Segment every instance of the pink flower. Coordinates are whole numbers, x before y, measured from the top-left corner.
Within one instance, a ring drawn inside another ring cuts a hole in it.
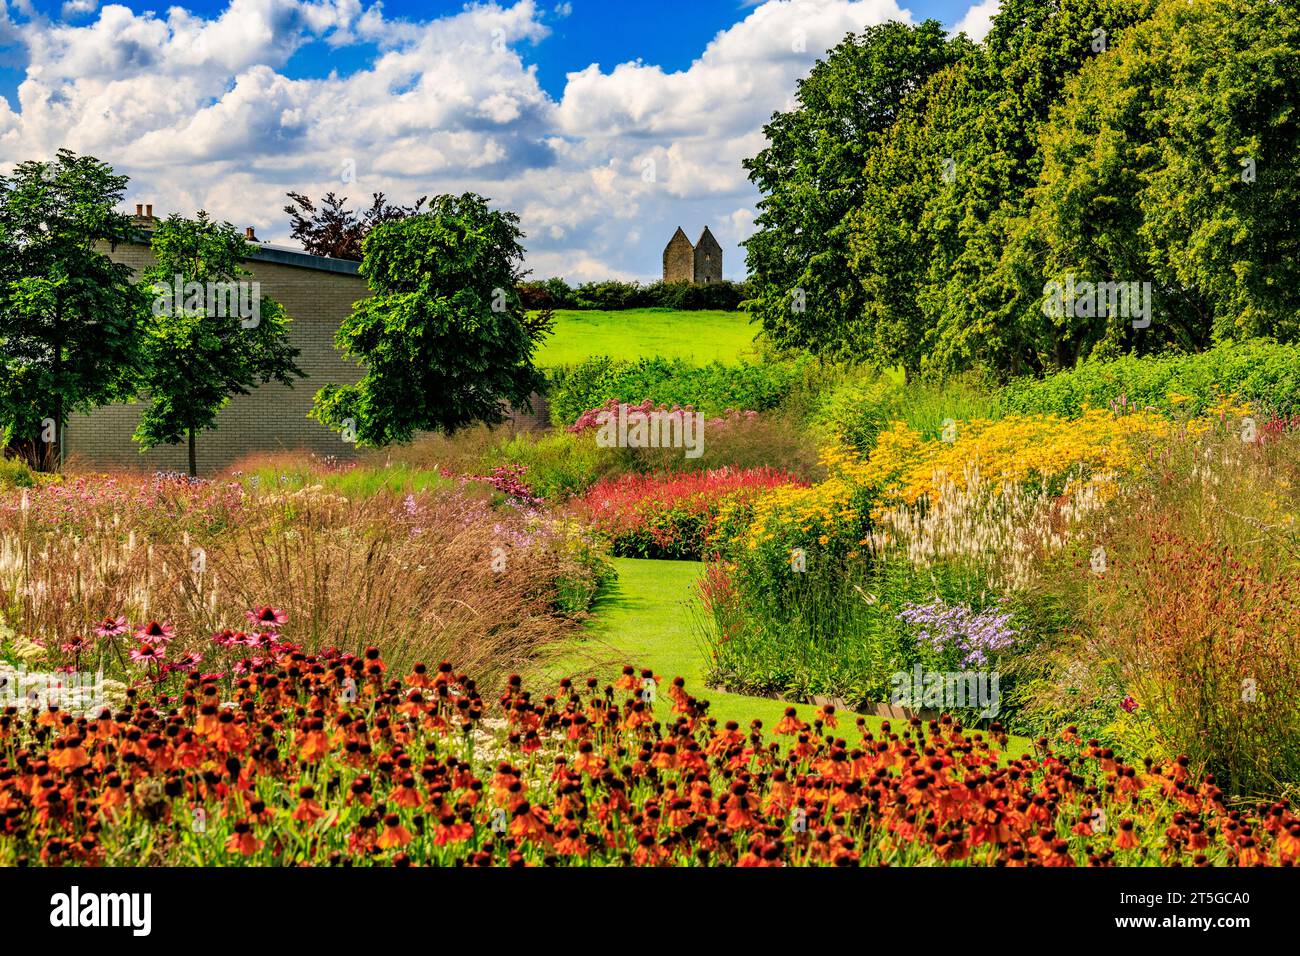
[[[246,612],[249,620],[253,624],[268,628],[275,629],[287,622],[288,616],[285,612],[267,605]]]
[[[227,628],[212,635],[212,641],[220,646],[227,647],[236,645],[242,643],[243,637],[243,632],[236,632]]]
[[[145,666],[152,662],[160,664],[166,651],[163,646],[151,644],[143,644],[130,652],[129,656],[131,660]]]
[[[191,651],[184,655],[177,661],[168,663],[164,666],[164,670],[168,672],[189,672],[195,670],[202,659],[202,655],[197,652]]]
[[[151,620],[148,624],[137,629],[135,636],[138,640],[151,645],[164,646],[175,637],[175,630],[172,625]]]
[[[115,618],[105,618],[95,627],[94,632],[98,637],[107,638],[115,637],[125,633],[130,629],[125,616],[120,616]]]
[[[89,641],[84,637],[79,635],[68,638],[64,643],[60,645],[60,649],[66,653],[77,654],[86,649],[89,645]]]
[[[1126,696],[1121,702],[1120,707],[1126,712],[1131,714],[1139,709],[1138,703],[1130,696]]]

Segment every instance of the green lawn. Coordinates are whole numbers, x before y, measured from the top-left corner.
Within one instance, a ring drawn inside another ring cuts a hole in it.
[[[604,589],[597,599],[585,637],[546,665],[546,689],[562,675],[590,675],[612,680],[625,664],[651,668],[666,683],[678,676],[684,677],[689,694],[710,701],[710,713],[721,721],[735,720],[745,727],[757,717],[769,732],[790,705],[784,701],[734,694],[704,685],[705,651],[692,629],[693,607],[698,607],[694,587],[703,570],[700,562],[614,558],[618,580]],[[837,734],[852,740],[857,714],[842,712]],[[1030,741],[1012,736],[1007,751],[1017,756],[1031,751]],[[810,721],[816,708],[811,705],[798,704],[799,719]],[[867,715],[866,722],[873,731],[878,730],[882,719]]]
[[[661,308],[644,308],[618,311],[581,310],[556,310],[553,335],[541,346],[537,360],[540,366],[574,364],[594,355],[607,355],[619,359],[634,359],[644,357],[682,358],[704,363],[716,360],[733,362],[750,349],[756,329],[746,313],[709,310],[684,311]]]
[[[665,684],[678,676],[685,678],[687,691],[696,697],[710,701],[710,714],[723,721],[736,720],[744,727],[758,717],[769,730],[779,720],[788,704],[777,700],[739,695],[704,686],[705,652],[691,628],[694,586],[703,569],[699,562],[617,558],[612,560],[619,577],[598,596],[585,638],[546,667],[551,679],[566,674],[591,674],[611,681],[625,664],[652,668]],[[810,705],[798,705],[801,719],[810,720],[815,708]]]

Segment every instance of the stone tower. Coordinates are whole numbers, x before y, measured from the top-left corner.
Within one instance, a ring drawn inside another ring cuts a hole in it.
[[[700,285],[720,282],[722,278],[722,248],[706,225],[694,248],[694,283]]]
[[[663,255],[663,282],[694,282],[694,249],[683,230],[679,227],[674,234],[665,248]]]
[[[687,282],[693,284],[710,284],[722,281],[722,248],[706,225],[696,245],[692,245],[680,227],[676,231],[665,248],[663,255],[663,282]]]

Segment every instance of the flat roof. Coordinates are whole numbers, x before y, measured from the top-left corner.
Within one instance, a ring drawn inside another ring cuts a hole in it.
[[[255,247],[255,251],[248,256],[248,260],[259,261],[349,275],[359,275],[359,262],[310,254],[299,249],[266,243],[255,240],[249,240]],[[136,227],[130,241],[142,244],[148,244],[152,230]]]

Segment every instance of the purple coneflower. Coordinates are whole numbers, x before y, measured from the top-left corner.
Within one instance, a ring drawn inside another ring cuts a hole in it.
[[[136,630],[135,638],[147,644],[162,646],[174,639],[175,635],[174,626],[168,623],[163,623],[152,621]]]
[[[94,632],[97,637],[106,638],[111,638],[124,634],[130,629],[127,620],[123,615],[115,618],[105,618],[95,627]]]
[[[267,605],[258,607],[247,612],[247,617],[253,624],[272,629],[278,628],[287,622],[288,616],[285,612]]]
[[[146,667],[149,663],[161,663],[165,654],[165,648],[159,645],[149,644],[143,644],[129,652],[129,656],[131,660]]]

